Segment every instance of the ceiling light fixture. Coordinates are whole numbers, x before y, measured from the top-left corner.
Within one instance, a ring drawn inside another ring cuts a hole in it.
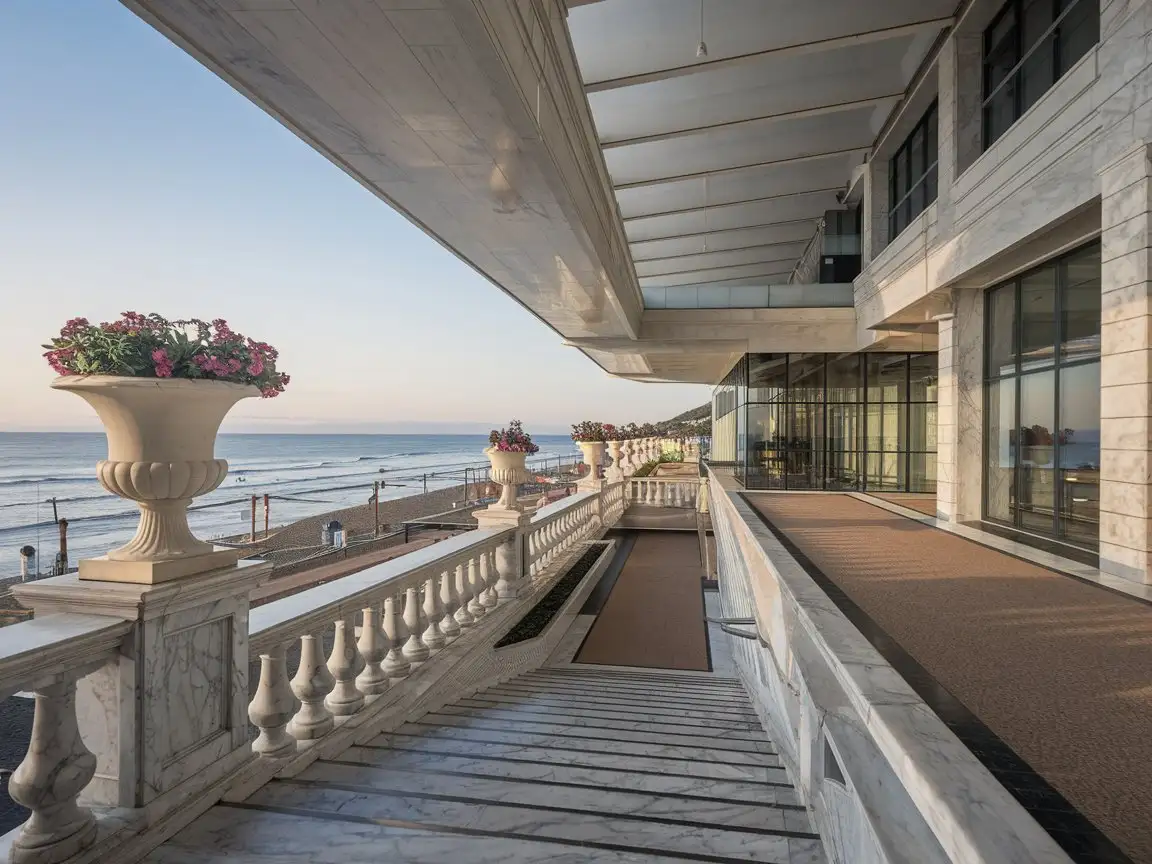
[[[704,58],[708,56],[708,49],[704,37],[704,0],[700,0],[700,39],[696,51],[697,58]]]

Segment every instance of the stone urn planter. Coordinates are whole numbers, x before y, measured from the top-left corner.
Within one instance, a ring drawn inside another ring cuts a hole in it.
[[[583,455],[583,460],[589,467],[588,480],[598,480],[600,476],[600,470],[604,460],[605,446],[604,442],[596,441],[579,441],[577,443]]]
[[[214,458],[214,445],[220,424],[232,406],[244,398],[261,396],[256,386],[209,380],[67,375],[56,379],[51,386],[80,396],[91,405],[103,423],[108,445],[108,458],[97,464],[97,478],[105,490],[138,504],[142,515],[134,538],[100,558],[80,561],[80,579],[152,584],[237,564],[239,550],[217,548],[194,537],[188,526],[187,508],[192,499],[218,487],[228,472],[227,460]]]
[[[519,511],[523,508],[518,501],[518,486],[532,478],[526,467],[527,452],[500,451],[491,446],[483,451],[491,463],[490,474],[491,479],[502,486],[502,492],[499,501],[491,505],[488,509],[495,510]]]
[[[613,440],[606,442],[609,454],[612,460],[612,464],[607,471],[607,478],[612,482],[618,482],[624,478],[623,453],[623,446],[626,442],[618,440]]]

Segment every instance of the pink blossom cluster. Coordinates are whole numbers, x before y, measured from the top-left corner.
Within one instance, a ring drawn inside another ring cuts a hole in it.
[[[258,386],[266,398],[282,393],[289,382],[289,376],[276,370],[278,352],[270,344],[251,339],[233,330],[223,318],[208,323],[200,319],[168,320],[156,314],[143,314],[128,310],[116,321],[94,325],[82,317],[70,319],[46,348],[45,359],[58,375],[102,375],[219,380]]]
[[[530,435],[523,430],[521,420],[512,420],[506,429],[492,430],[489,437],[490,445],[499,452],[513,452],[531,454],[538,452],[539,448],[531,439]]]

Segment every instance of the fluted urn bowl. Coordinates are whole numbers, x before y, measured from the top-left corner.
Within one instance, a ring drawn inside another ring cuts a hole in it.
[[[97,463],[97,478],[105,490],[138,504],[142,515],[135,535],[127,544],[106,554],[106,562],[174,562],[212,556],[215,547],[192,536],[187,520],[187,508],[192,499],[216,489],[227,475],[227,460],[214,458],[214,444],[221,422],[231,408],[241,399],[261,395],[258,387],[217,381],[106,376],[63,376],[51,383],[53,388],[76,393],[93,407],[104,426],[108,447],[108,458]],[[180,576],[199,568],[183,566]],[[128,578],[123,581],[156,581]]]
[[[491,505],[491,509],[519,510],[518,495],[518,487],[532,478],[525,465],[527,454],[523,452],[502,451],[490,446],[483,451],[490,461],[490,478],[502,486],[502,494],[498,503]]]
[[[618,440],[612,440],[605,442],[608,449],[608,453],[612,460],[612,464],[607,470],[608,480],[617,481],[623,479],[623,459],[622,446],[625,442]]]
[[[594,441],[581,441],[577,443],[583,455],[584,462],[589,466],[589,479],[597,479],[599,476],[599,470],[604,458],[605,446],[604,442]]]

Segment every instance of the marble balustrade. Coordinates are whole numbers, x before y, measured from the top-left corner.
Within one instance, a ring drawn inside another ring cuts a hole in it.
[[[99,615],[58,613],[0,628],[0,699],[21,691],[32,692],[35,702],[32,735],[26,755],[8,781],[8,791],[12,799],[32,812],[11,842],[8,859],[19,864],[57,864],[89,848],[97,837],[96,819],[92,812],[77,801],[96,773],[97,759],[86,747],[80,733],[76,709],[77,681],[108,663],[120,653],[122,644],[133,628],[130,622]]]
[[[627,481],[629,502],[664,508],[675,508],[692,509],[696,507],[701,482],[695,478],[671,477],[632,477]]]

